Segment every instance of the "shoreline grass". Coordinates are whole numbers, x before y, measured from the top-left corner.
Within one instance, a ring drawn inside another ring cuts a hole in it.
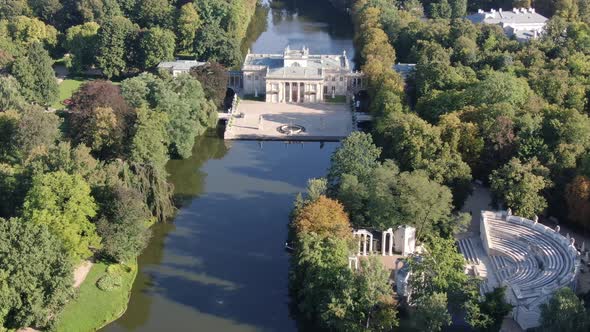
[[[132,287],[138,271],[137,263],[135,261],[128,264],[130,271],[123,273],[121,286],[111,291],[103,291],[97,287],[97,281],[107,273],[108,264],[101,262],[94,264],[86,279],[82,284],[77,292],[77,296],[66,305],[60,316],[56,319],[55,330],[62,332],[77,332],[96,331],[119,318],[124,314],[127,309]]]

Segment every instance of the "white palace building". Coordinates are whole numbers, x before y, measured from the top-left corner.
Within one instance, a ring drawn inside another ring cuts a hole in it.
[[[503,29],[505,34],[509,37],[513,37],[520,42],[538,38],[544,31],[547,20],[547,18],[539,14],[532,8],[513,8],[512,11],[507,11],[491,9],[488,13],[480,9],[477,13],[466,16],[466,18],[474,23],[499,25]]]
[[[282,54],[256,54],[248,52],[243,65],[241,72],[230,73],[229,87],[234,87],[243,94],[258,97],[264,95],[267,103],[316,103],[321,102],[328,98],[333,98],[346,95],[350,92],[355,92],[364,88],[363,74],[359,72],[353,72],[348,58],[345,51],[339,55],[319,55],[311,54],[308,48],[293,50],[288,46]]]

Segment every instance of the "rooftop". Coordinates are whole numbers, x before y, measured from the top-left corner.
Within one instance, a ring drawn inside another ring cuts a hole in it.
[[[323,55],[309,54],[309,49],[305,48],[298,50],[291,50],[288,46],[282,54],[256,54],[248,52],[243,66],[243,70],[262,70],[268,68],[270,75],[280,75],[287,74],[294,68],[293,74],[303,74],[309,76],[318,76],[318,69],[327,70],[350,70],[350,64],[345,52],[339,55]],[[285,68],[285,59],[293,63],[301,60],[301,64],[288,66],[289,70],[276,70]]]
[[[534,8],[513,8],[513,11],[503,11],[502,9],[496,10],[492,9],[488,12],[479,9],[478,12],[467,16],[466,18],[475,23],[498,24],[502,25],[521,24],[543,24],[549,19],[537,13]]]
[[[207,62],[201,62],[194,60],[175,60],[177,61],[164,62],[160,62],[162,63],[158,64],[158,68],[165,68],[174,70],[189,71],[191,68],[200,66],[205,64]]]

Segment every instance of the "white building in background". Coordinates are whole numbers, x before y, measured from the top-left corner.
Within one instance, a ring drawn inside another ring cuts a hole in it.
[[[310,103],[321,102],[328,98],[333,98],[337,96],[345,96],[350,91],[358,91],[365,85],[362,73],[352,71],[350,63],[345,51],[339,55],[318,55],[310,54],[308,47],[292,51],[288,46],[282,54],[255,54],[248,52],[242,68],[240,84],[234,84],[230,82],[230,86],[239,86],[243,94],[257,97],[264,95],[266,102],[277,103]]]
[[[466,16],[466,18],[474,23],[492,24],[501,26],[507,36],[511,37],[513,36],[519,41],[525,41],[536,38],[544,32],[545,26],[548,19],[545,17],[535,12],[535,9],[531,8],[513,8],[512,11],[504,11],[501,9],[497,10],[491,9],[488,13],[480,9],[477,13]]]
[[[178,60],[174,61],[166,62],[162,62],[156,67],[159,69],[163,69],[168,71],[175,77],[181,74],[189,73],[192,68],[201,66],[207,63],[205,62],[201,62],[193,60]]]

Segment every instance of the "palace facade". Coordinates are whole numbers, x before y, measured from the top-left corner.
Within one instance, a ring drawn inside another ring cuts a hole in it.
[[[292,51],[288,46],[282,54],[255,54],[248,52],[243,65],[242,71],[230,76],[230,87],[236,87],[242,94],[258,97],[264,95],[266,102],[275,103],[316,103],[339,96],[345,96],[363,89],[365,85],[362,73],[352,71],[350,63],[345,51],[340,55],[318,55],[310,54],[309,49],[305,47]]]

